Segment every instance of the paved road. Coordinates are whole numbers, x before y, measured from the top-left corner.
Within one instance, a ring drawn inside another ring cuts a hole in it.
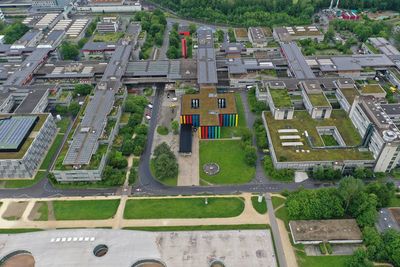
[[[279,231],[279,229],[275,215],[274,209],[272,204],[271,195],[268,193],[265,194],[266,203],[268,211],[269,220],[273,237],[275,244],[276,251],[279,264],[280,267],[287,267],[286,257],[285,256],[281,238]]]
[[[388,208],[384,208],[380,210],[377,224],[377,228],[382,232],[389,229],[393,229],[400,230],[400,228],[395,219]]]

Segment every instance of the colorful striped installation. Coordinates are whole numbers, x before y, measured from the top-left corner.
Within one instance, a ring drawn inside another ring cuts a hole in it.
[[[183,124],[191,124],[195,127],[199,127],[200,125],[200,115],[196,114],[192,115],[181,115],[180,118],[180,123]]]
[[[230,127],[234,127],[238,126],[238,114],[220,114],[219,116],[219,120],[220,126]]]
[[[221,127],[219,126],[202,126],[200,127],[199,128],[199,138],[204,139],[216,139],[220,138],[221,134]]]

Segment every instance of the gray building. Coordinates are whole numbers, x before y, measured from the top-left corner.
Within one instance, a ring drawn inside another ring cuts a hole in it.
[[[30,114],[12,115],[8,114],[1,117],[0,122],[1,135],[0,136],[0,179],[12,179],[33,178],[48,150],[56,134],[57,127],[51,114]]]
[[[398,166],[400,158],[400,131],[391,118],[392,117],[398,117],[400,114],[398,113],[399,109],[391,109],[387,105],[385,109],[381,106],[380,101],[372,96],[363,96],[356,98],[353,104],[349,115],[354,125],[362,136],[364,136],[365,142],[368,142],[368,148],[373,154],[376,161],[374,169],[375,172],[387,172]],[[387,115],[388,112],[391,116]]]

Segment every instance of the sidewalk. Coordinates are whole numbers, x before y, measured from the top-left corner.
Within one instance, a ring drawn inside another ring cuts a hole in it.
[[[116,213],[113,218],[104,220],[84,220],[44,221],[33,221],[28,218],[36,202],[41,200],[28,200],[28,205],[23,214],[21,219],[13,221],[4,219],[0,217],[0,229],[21,228],[34,228],[43,229],[66,228],[83,228],[110,227],[114,229],[119,229],[127,227],[149,227],[172,226],[190,226],[213,225],[230,225],[253,224],[269,224],[269,220],[267,214],[261,215],[253,208],[251,200],[251,194],[244,194],[240,195],[214,196],[217,197],[243,197],[245,202],[245,207],[243,211],[239,216],[227,218],[210,218],[198,219],[194,218],[170,219],[123,219],[126,202],[129,199],[137,199],[139,198],[134,198],[125,196],[119,197],[92,197],[92,199],[115,199],[120,198],[121,200]],[[0,210],[0,216],[4,214],[8,206],[14,200],[4,200]],[[58,198],[55,200],[82,200],[82,198]],[[204,196],[185,196],[179,198],[204,198]],[[144,197],[139,199],[155,199],[159,197]],[[175,198],[173,197],[161,197],[164,198]],[[44,199],[48,201],[52,199]]]

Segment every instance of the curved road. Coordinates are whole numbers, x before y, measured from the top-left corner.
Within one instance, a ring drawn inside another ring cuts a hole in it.
[[[152,118],[150,121],[147,144],[139,165],[139,181],[133,188],[132,192],[136,195],[169,195],[192,194],[231,194],[243,192],[252,192],[256,193],[269,192],[279,192],[285,189],[294,190],[301,186],[305,188],[319,188],[325,184],[306,181],[302,183],[282,183],[269,181],[265,176],[261,160],[262,153],[258,151],[258,157],[255,177],[250,183],[239,185],[198,186],[187,186],[177,187],[167,186],[161,183],[153,177],[150,171],[150,167],[151,151],[159,110],[161,100],[164,93],[164,86],[159,85],[156,91],[153,103]],[[88,196],[121,194],[121,187],[116,188],[94,189],[60,189],[54,188],[48,179],[43,179],[32,187],[15,189],[0,189],[0,198],[38,198],[60,196]],[[252,125],[255,118],[254,114],[249,109],[246,92],[241,92],[242,100],[247,120],[248,128],[252,129]]]

